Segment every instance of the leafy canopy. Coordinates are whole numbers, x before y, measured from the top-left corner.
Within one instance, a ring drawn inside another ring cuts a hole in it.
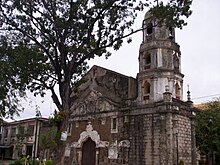
[[[197,146],[199,150],[202,155],[211,156],[215,155],[216,157],[220,157],[220,110],[220,103],[218,98],[217,100],[211,101],[205,104],[203,109],[201,110],[197,113],[196,124],[196,140]]]
[[[123,39],[143,29],[133,29],[133,24],[138,12],[143,10],[146,7],[152,8],[152,13],[162,20],[165,18],[168,23],[176,27],[181,27],[185,24],[184,17],[188,17],[191,14],[190,7],[192,0],[169,0],[167,4],[160,2],[147,0],[143,1],[139,0],[66,0],[0,0],[0,91],[0,100],[1,116],[12,115],[16,112],[19,101],[18,96],[25,96],[25,91],[28,89],[36,95],[39,94],[43,96],[46,90],[51,91],[52,98],[59,111],[68,111],[71,103],[70,95],[71,89],[78,78],[88,70],[87,61],[98,56],[104,56],[109,57],[111,54],[108,48],[111,47],[117,50],[122,46]],[[55,91],[55,86],[58,86],[58,92]]]
[[[58,144],[58,139],[59,139],[55,128],[53,126],[51,129],[46,132],[42,132],[40,136],[39,145],[40,149],[44,151],[48,149],[51,149],[52,151],[56,149]]]

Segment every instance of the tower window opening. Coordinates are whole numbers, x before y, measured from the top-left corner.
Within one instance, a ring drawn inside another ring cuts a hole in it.
[[[68,135],[71,135],[72,129],[72,123],[68,123],[68,126],[67,131]]]
[[[147,35],[149,35],[153,33],[153,24],[152,23],[148,23],[147,26]]]
[[[151,55],[152,54],[148,53],[144,56],[144,69],[150,69],[151,59]]]
[[[175,95],[177,99],[180,99],[180,91],[181,89],[178,83],[176,83],[175,86]]]
[[[174,37],[173,32],[173,28],[171,27],[169,27],[169,39],[173,40]]]
[[[179,59],[175,54],[173,58],[174,60],[173,59],[174,65],[174,70],[180,71],[179,70],[179,62],[180,64]]]
[[[173,31],[172,27],[169,27],[169,35],[173,35]]]
[[[147,81],[145,81],[144,84],[144,95],[149,95],[150,93],[150,83]]]
[[[114,118],[111,118],[111,133],[117,133],[118,131],[118,121],[116,117],[112,117]]]

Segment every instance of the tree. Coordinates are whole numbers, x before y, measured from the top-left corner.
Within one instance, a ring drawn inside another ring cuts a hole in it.
[[[217,165],[220,159],[220,110],[220,103],[218,98],[217,100],[211,101],[205,104],[204,108],[202,110],[198,111],[196,119],[196,141],[197,147],[201,154],[207,156],[208,160],[209,160],[209,164]]]
[[[88,68],[87,61],[98,56],[104,56],[109,57],[111,54],[108,48],[113,47],[116,51],[121,47],[124,38],[128,37],[143,29],[133,29],[132,26],[137,15],[137,12],[142,11],[146,7],[151,8],[151,12],[157,16],[161,21],[165,20],[170,26],[181,27],[185,25],[184,18],[191,14],[190,7],[192,0],[169,0],[167,4],[153,0],[152,1],[120,0],[53,0],[49,1],[43,0],[0,0],[0,67],[3,68],[0,73],[0,89],[4,92],[0,94],[1,106],[0,105],[2,117],[7,114],[11,115],[16,111],[18,100],[18,96],[25,96],[26,89],[32,91],[35,95],[40,94],[42,97],[47,89],[51,92],[51,96],[64,122],[61,122],[61,129],[66,129],[67,118],[71,104],[74,100],[70,97],[73,86],[77,85],[77,80],[85,73]],[[54,88],[58,86],[58,93]],[[132,41],[128,38],[128,42]]]
[[[42,153],[42,157],[40,158],[46,159],[48,160],[53,152],[56,150],[59,142],[58,141],[57,133],[55,128],[53,126],[52,129],[51,129],[46,132],[41,133],[39,142],[39,146]]]
[[[18,131],[16,135],[16,147],[18,151],[18,157],[21,157],[22,155],[22,149],[24,144],[26,144],[27,138],[31,136],[28,132],[29,131],[25,130],[24,126],[18,125]]]

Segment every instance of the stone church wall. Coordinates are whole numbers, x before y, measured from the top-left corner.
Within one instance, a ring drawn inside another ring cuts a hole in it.
[[[147,111],[151,111],[146,109],[139,112],[146,112],[146,113],[134,116],[130,116],[129,127],[129,138],[131,145],[129,151],[129,164],[134,165],[136,164],[141,165],[162,165],[160,164],[169,165],[176,165],[178,161],[183,160],[186,165],[192,165],[192,133],[191,135],[192,127],[191,120],[188,116],[183,114],[174,110],[168,111],[161,113],[155,107],[155,112],[147,114]],[[166,103],[161,107],[166,108]]]
[[[192,161],[191,155],[192,151],[192,141],[191,126],[191,122],[188,117],[179,115],[178,118],[178,136],[177,134],[178,140],[178,144],[179,160],[184,160],[185,165],[191,165]]]
[[[160,124],[159,115],[155,114],[150,114],[148,115],[144,115],[132,116],[130,122],[130,138],[131,146],[129,154],[129,163],[132,164],[146,165],[147,164],[159,164],[157,163],[159,159],[159,149],[160,129]]]

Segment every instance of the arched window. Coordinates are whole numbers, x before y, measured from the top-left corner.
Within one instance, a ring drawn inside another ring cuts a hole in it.
[[[144,86],[144,93],[145,95],[150,94],[150,83],[147,81],[145,81]]]
[[[150,69],[151,59],[151,54],[150,53],[146,53],[144,56],[144,69]]]
[[[179,59],[176,54],[174,54],[173,59],[174,66],[174,70],[180,71],[179,70],[179,63],[180,65]]]
[[[151,89],[150,91],[151,86],[149,82],[147,81],[145,81],[144,84],[144,89],[143,94],[144,94],[143,98],[144,100],[148,100],[149,98],[150,93]]]
[[[148,52],[145,56],[145,64],[147,65],[151,63],[151,54],[149,53]]]
[[[173,28],[172,27],[168,27],[170,28],[167,30],[169,30],[169,34],[167,35],[169,35],[169,39],[173,40],[174,36]]]
[[[118,121],[117,117],[112,117],[111,120],[111,133],[118,133]]]
[[[175,85],[175,95],[177,99],[180,99],[180,94],[181,88],[177,82]]]
[[[148,23],[147,26],[147,35],[149,35],[153,33],[153,24],[152,23]]]

